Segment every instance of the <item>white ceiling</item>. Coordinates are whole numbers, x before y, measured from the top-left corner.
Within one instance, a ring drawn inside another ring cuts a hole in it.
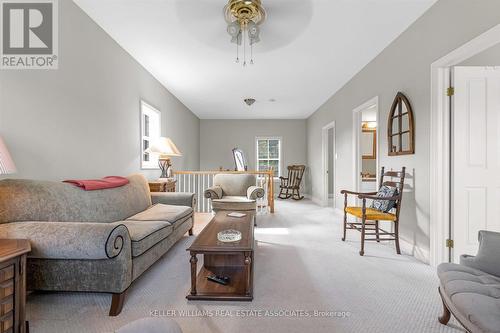
[[[257,118],[307,118],[430,7],[437,0],[262,0],[269,16],[261,28],[261,42],[254,47],[255,65],[244,67],[235,63],[235,44],[230,44],[222,11],[228,0],[74,0],[78,5],[192,111],[202,119]],[[256,98],[257,102],[250,108],[242,100],[248,97]]]

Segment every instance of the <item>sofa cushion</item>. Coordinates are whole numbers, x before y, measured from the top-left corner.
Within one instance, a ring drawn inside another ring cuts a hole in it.
[[[500,278],[466,266],[449,263],[444,263],[438,266],[438,274],[441,284],[442,290],[446,295],[452,301],[453,305],[462,317],[466,318],[473,324],[485,332],[500,332]]]
[[[365,214],[366,216],[366,220],[373,221],[379,220],[386,221],[396,221],[397,218],[395,214],[390,213],[386,213],[372,208],[366,208]],[[346,207],[346,212],[350,214],[359,218],[363,218],[363,214],[362,207]]]
[[[246,211],[247,210],[256,210],[256,201],[249,199],[245,196],[224,196],[220,199],[212,199],[212,207],[216,210],[231,210],[238,211],[242,210]]]
[[[173,231],[173,226],[169,222],[163,221],[128,221],[123,222],[129,231],[132,245],[132,257],[136,257],[141,255],[162,240],[168,237]]]
[[[138,174],[129,176],[129,184],[116,188],[91,191],[85,191],[71,184],[61,182],[49,181],[8,179],[0,181],[0,223],[32,221],[65,222],[95,222],[100,223],[121,221],[132,215],[145,210],[152,205],[148,182],[144,176]]]
[[[160,204],[156,204],[142,212],[130,217],[126,220],[141,221],[166,221],[174,225],[178,222],[185,220],[187,218],[192,216],[193,210],[191,207],[183,206],[179,206]]]

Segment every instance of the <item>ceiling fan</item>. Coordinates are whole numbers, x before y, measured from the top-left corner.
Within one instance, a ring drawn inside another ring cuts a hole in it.
[[[259,43],[255,50],[261,53],[272,51],[286,46],[298,37],[308,26],[312,17],[312,0],[200,0],[194,1],[176,0],[176,6],[177,16],[186,31],[195,39],[200,42],[226,53],[230,50],[234,50],[228,40],[226,32],[230,34],[229,41],[237,45],[237,62],[240,62],[238,47],[243,46],[243,65],[246,65],[246,47],[250,52],[250,63],[252,65],[254,46]]]

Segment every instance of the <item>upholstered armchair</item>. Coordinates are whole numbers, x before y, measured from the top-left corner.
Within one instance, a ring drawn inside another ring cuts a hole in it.
[[[264,188],[256,186],[256,179],[255,175],[245,174],[216,174],[214,178],[213,186],[205,190],[204,194],[206,198],[211,199],[212,207],[215,212],[220,211],[255,211],[257,206],[257,199],[264,197]]]

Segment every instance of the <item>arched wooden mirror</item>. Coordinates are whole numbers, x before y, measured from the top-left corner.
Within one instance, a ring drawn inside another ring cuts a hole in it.
[[[412,109],[408,99],[403,93],[398,92],[392,105],[388,121],[388,152],[390,156],[414,154],[415,150],[414,133],[414,119]]]

